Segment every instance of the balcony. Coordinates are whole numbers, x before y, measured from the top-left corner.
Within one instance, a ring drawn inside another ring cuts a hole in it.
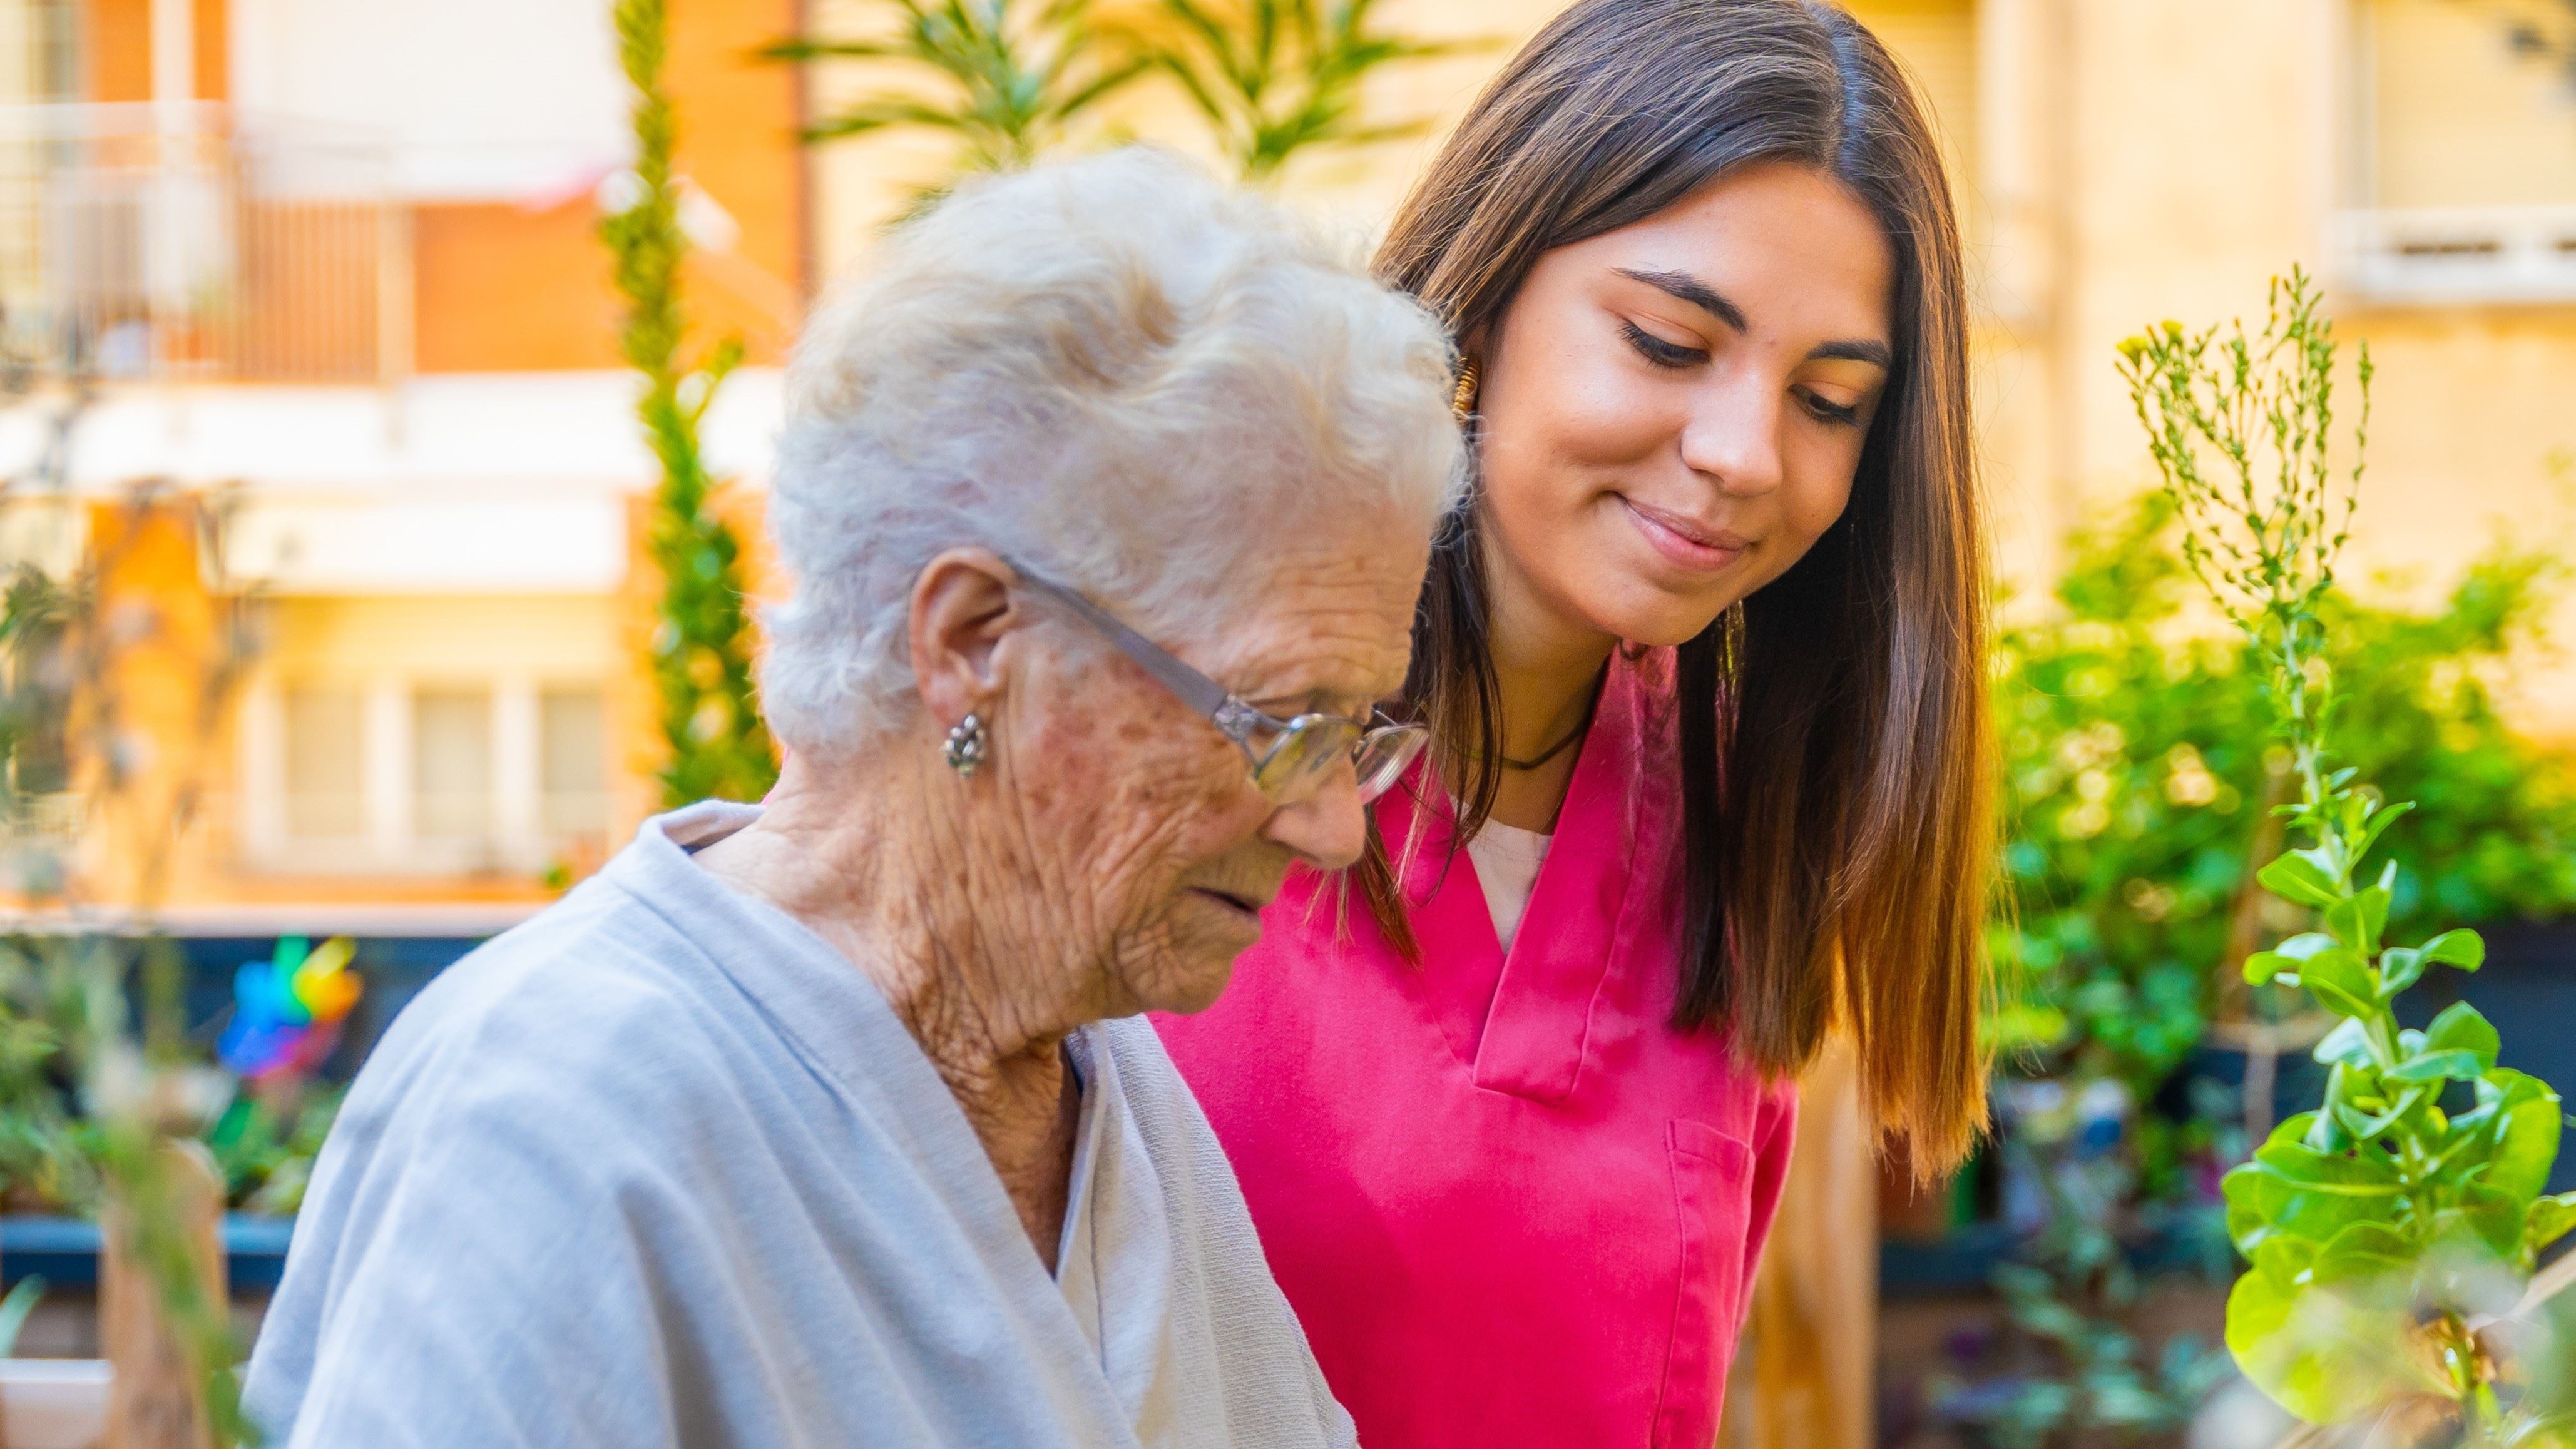
[[[393,157],[384,140],[354,131],[256,118],[220,105],[135,103],[0,106],[0,351],[11,370],[112,382],[244,382],[392,384],[408,375],[411,359],[411,296],[407,214],[393,194]]]
[[[2334,217],[2331,237],[2340,285],[2364,300],[2396,305],[2576,303],[2576,206],[2512,206],[2502,207],[2349,211]]]

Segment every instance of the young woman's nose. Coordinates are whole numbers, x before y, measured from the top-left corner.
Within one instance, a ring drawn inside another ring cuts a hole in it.
[[[1689,468],[1714,482],[1723,494],[1751,496],[1769,492],[1780,486],[1783,476],[1781,433],[1785,418],[1787,392],[1774,381],[1748,369],[1715,378],[1699,397],[1681,441],[1682,459]]]

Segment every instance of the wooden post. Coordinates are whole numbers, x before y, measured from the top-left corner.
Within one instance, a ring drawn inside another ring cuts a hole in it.
[[[123,1209],[112,1202],[101,1223],[100,1298],[102,1338],[113,1372],[104,1449],[212,1449],[213,1440],[197,1380],[182,1349],[163,1321],[148,1267],[133,1257]],[[202,1284],[217,1304],[227,1303],[224,1258],[220,1241],[221,1179],[209,1154],[196,1142],[167,1143]]]
[[[1878,1233],[1876,1143],[1860,1105],[1855,1057],[1848,1041],[1836,1038],[1802,1080],[1797,1141],[1729,1380],[1719,1444],[1724,1449],[1868,1449],[1874,1437]]]

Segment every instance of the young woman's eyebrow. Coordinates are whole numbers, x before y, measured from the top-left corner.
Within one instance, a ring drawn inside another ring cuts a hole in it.
[[[1713,316],[1739,334],[1749,329],[1745,314],[1736,304],[1703,281],[1685,272],[1620,268],[1618,274],[1660,290]]]
[[[1806,354],[1809,361],[1839,360],[1854,361],[1874,365],[1884,371],[1892,371],[1893,355],[1889,344],[1873,339],[1833,341],[1821,344]]]
[[[1620,268],[1618,274],[1652,287],[1705,312],[1739,334],[1750,328],[1742,309],[1704,281],[1686,272]],[[1884,370],[1892,370],[1893,356],[1891,347],[1876,339],[1850,339],[1824,342],[1806,354],[1811,361],[1844,360],[1872,364]]]

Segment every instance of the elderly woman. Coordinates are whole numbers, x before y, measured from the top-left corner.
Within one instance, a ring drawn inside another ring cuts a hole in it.
[[[1270,1274],[1223,1154],[1140,1013],[1213,1001],[1292,863],[1339,868],[1364,848],[1363,804],[1407,765],[1419,740],[1371,708],[1401,685],[1431,528],[1459,486],[1443,341],[1432,322],[1269,214],[1166,159],[1131,152],[972,186],[894,236],[863,288],[816,319],[796,360],[771,520],[797,592],[774,616],[764,692],[787,766],[762,807],[707,803],[655,819],[595,880],[452,968],[401,1016],[361,1074],[319,1166],[246,1386],[249,1411],[288,1445],[1348,1445],[1353,1437]]]

